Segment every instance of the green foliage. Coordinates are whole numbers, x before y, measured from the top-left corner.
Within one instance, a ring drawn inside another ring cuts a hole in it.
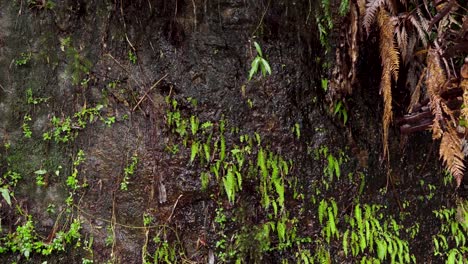
[[[19,58],[15,59],[14,62],[16,66],[22,66],[27,65],[31,58],[31,52],[27,53],[23,53],[25,52],[21,53]]]
[[[99,104],[94,107],[88,108],[85,106],[78,112],[74,113],[72,117],[69,116],[60,118],[53,116],[51,120],[52,130],[47,132],[43,133],[43,138],[45,141],[54,139],[55,143],[66,143],[75,139],[78,134],[77,131],[86,128],[88,124],[94,123],[98,119],[105,123],[108,127],[115,123],[115,117],[102,117],[101,112],[104,106]]]
[[[47,171],[43,169],[39,169],[41,170],[37,170],[33,173],[36,175],[36,184],[39,186],[45,186],[46,184],[44,180],[44,175],[47,174]]]
[[[339,232],[337,228],[338,220],[337,215],[338,217],[338,208],[336,203],[333,199],[328,202],[326,200],[322,200],[319,205],[318,209],[319,223],[323,226],[322,231],[322,235],[327,243],[330,243],[330,239],[334,236],[337,240],[340,237]]]
[[[316,21],[318,28],[319,33],[319,37],[322,47],[324,47],[325,48],[327,53],[330,51],[331,47],[329,41],[328,42],[329,35],[334,26],[333,24],[331,10],[330,1],[328,0],[321,0],[320,5],[320,11],[317,12],[316,17]]]
[[[2,196],[3,199],[5,200],[7,204],[11,206],[12,204],[12,197],[14,197],[14,195],[13,188],[17,185],[18,181],[22,178],[21,175],[15,172],[11,171],[7,171],[0,179],[0,192]]]
[[[132,52],[132,50],[129,50],[128,53],[128,57],[129,61],[133,64],[136,64],[137,60],[137,58],[136,53]]]
[[[260,69],[264,77],[268,74],[271,75],[271,68],[267,60],[265,59],[264,59],[262,51],[260,45],[255,41],[254,40],[254,45],[256,49],[257,53],[257,55],[253,61],[252,62],[248,80],[250,81],[252,78],[258,71]]]
[[[348,114],[346,109],[342,101],[338,101],[335,105],[334,108],[333,115],[338,116],[338,118],[342,120],[344,126],[345,125],[346,125],[348,118]]]
[[[342,163],[347,161],[346,155],[341,151],[339,151],[337,158],[330,152],[326,146],[322,146],[315,150],[315,160],[323,159],[326,161],[326,165],[323,170],[325,178],[322,179],[322,183],[328,191],[329,187],[330,189],[330,185],[335,179],[340,179],[341,175],[341,168]]]
[[[349,4],[350,6],[349,0],[342,0],[339,7],[339,12],[340,16],[346,16],[349,11]]]
[[[84,151],[80,149],[77,154],[73,162],[72,173],[67,177],[66,184],[71,190],[70,196],[78,189],[84,187],[88,186],[87,185],[86,183],[80,184],[82,185],[79,184],[78,175],[79,172],[77,167],[85,161],[85,155]]]
[[[136,154],[132,156],[131,161],[124,169],[124,176],[121,182],[120,186],[120,190],[128,190],[128,186],[130,177],[134,175],[136,168],[137,165],[139,160],[138,161],[138,157]]]
[[[324,92],[327,92],[328,88],[328,79],[322,78],[321,81],[321,87]]]
[[[31,138],[32,136],[32,132],[28,123],[29,122],[33,120],[29,114],[25,114],[23,118],[23,122],[22,126],[23,134],[25,137],[26,138]]]
[[[39,98],[41,97],[35,98],[33,95],[32,89],[30,88],[29,87],[26,91],[26,96],[27,102],[28,104],[37,105],[44,102],[46,102],[51,98]]]
[[[293,132],[297,139],[300,139],[301,134],[300,127],[299,123],[295,123],[295,124],[292,129]]]
[[[468,203],[465,201],[459,201],[457,207],[458,208],[442,208],[433,212],[436,217],[441,221],[441,227],[439,233],[433,236],[433,249],[434,256],[438,256],[444,258],[446,263],[463,263],[466,259],[468,252],[468,245],[466,237],[468,229]]]
[[[369,205],[367,204],[361,205],[357,203],[354,208],[354,214],[346,218],[346,222],[350,225],[343,235],[343,251],[347,257],[350,253],[354,257],[362,256],[362,260],[367,263],[364,258],[370,257],[381,262],[386,261],[393,263],[416,263],[414,255],[410,254],[408,242],[400,238],[400,231],[404,228],[392,218],[384,219],[382,213],[379,213],[381,206],[377,205]]]
[[[27,220],[24,224],[17,227],[15,233],[9,233],[7,236],[0,239],[0,254],[8,252],[12,252],[13,253],[18,252],[26,258],[29,259],[33,253],[35,253],[46,256],[56,251],[65,251],[65,245],[70,244],[80,238],[80,234],[81,224],[78,220],[74,219],[67,232],[61,231],[61,230],[56,233],[54,238],[51,243],[43,242],[41,238],[37,234],[31,216],[28,216]]]

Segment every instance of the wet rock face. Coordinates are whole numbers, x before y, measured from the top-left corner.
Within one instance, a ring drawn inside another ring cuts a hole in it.
[[[201,119],[215,121],[225,118],[232,128],[238,127],[246,132],[259,132],[273,149],[286,155],[299,154],[299,146],[294,143],[290,129],[305,114],[300,106],[311,99],[313,78],[309,71],[314,66],[302,56],[313,42],[309,34],[300,28],[285,28],[278,25],[278,11],[287,7],[290,13],[282,18],[285,23],[304,16],[299,5],[291,3],[260,3],[256,1],[197,1],[125,1],[124,6],[107,1],[59,1],[50,9],[9,1],[1,2],[0,10],[0,141],[11,145],[8,150],[3,147],[0,171],[17,170],[24,177],[16,192],[18,199],[27,199],[26,205],[44,234],[49,231],[69,192],[63,181],[72,171],[71,162],[80,148],[85,152],[86,161],[78,167],[80,180],[88,186],[81,191],[75,212],[83,222],[83,233],[94,238],[94,260],[100,262],[113,258],[122,264],[139,262],[145,235],[141,230],[144,214],[153,216],[153,225],[169,225],[177,227],[186,253],[204,259],[206,252],[198,253],[201,238],[206,238],[212,223],[214,204],[208,193],[200,191],[199,169],[188,165],[189,150],[181,147],[177,153],[171,154],[167,146],[175,140],[167,129],[165,96],[170,95],[180,101],[185,116],[198,115]],[[42,134],[51,128],[50,119],[55,116],[63,120],[79,111],[104,104],[99,118],[115,117],[115,124],[107,126],[100,120],[92,120],[85,128],[73,129],[78,133],[76,139],[65,144],[42,140]],[[254,55],[253,40],[259,41],[266,57],[271,63],[273,76],[247,82],[247,73]],[[120,188],[125,172],[133,156],[138,157],[138,166],[125,191]],[[50,172],[46,187],[37,187],[34,171],[43,168]],[[32,138],[24,138],[22,128],[25,114],[31,116]],[[48,98],[36,104],[27,101],[26,89],[31,89],[34,98]],[[184,102],[188,97],[199,101],[196,109]],[[21,66],[16,63],[23,56],[28,59]],[[57,213],[46,213],[52,204]],[[263,35],[265,40],[261,38],[254,39],[253,35]],[[108,241],[110,229],[114,240]],[[52,173],[61,166],[61,173]],[[153,236],[158,229],[150,231]]]

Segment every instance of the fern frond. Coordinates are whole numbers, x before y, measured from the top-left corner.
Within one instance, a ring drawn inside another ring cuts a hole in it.
[[[364,16],[363,21],[363,25],[366,29],[366,31],[369,35],[371,25],[372,25],[375,20],[378,11],[380,7],[384,5],[385,1],[386,0],[369,0],[369,1],[366,5],[365,15]]]
[[[394,15],[398,14],[397,5],[397,4],[396,0],[389,0],[385,1],[386,5],[390,11],[391,14]]]
[[[408,61],[407,57],[408,53],[408,37],[406,29],[404,26],[399,26],[396,30],[396,36],[398,47],[399,47],[402,58],[403,63],[405,63],[405,65]]]
[[[399,52],[395,46],[394,39],[393,35],[395,27],[390,18],[388,14],[385,10],[381,10],[379,13],[380,42],[380,53],[382,62],[383,70],[391,72],[395,81],[398,79],[399,63]]]
[[[416,12],[417,12],[420,22],[421,25],[425,31],[425,32],[429,32],[429,27],[430,29],[429,25],[430,21],[426,19],[426,18],[423,14],[421,8],[417,8]]]
[[[392,95],[391,91],[392,83],[392,75],[395,82],[398,78],[399,62],[398,52],[394,44],[393,31],[394,33],[394,25],[386,11],[380,8],[378,20],[380,31],[380,53],[382,64],[381,93],[382,91],[384,102],[384,110],[382,122],[383,124],[383,140],[384,158],[389,154],[388,145],[388,139],[389,127],[392,120]]]
[[[409,15],[409,20],[418,33],[419,37],[419,38],[422,42],[423,43],[424,47],[427,47],[427,42],[426,31],[425,30],[418,19],[414,14],[410,14],[412,15]]]
[[[461,118],[468,121],[468,78],[463,80],[462,80],[460,84],[460,87],[463,91],[463,103],[464,107],[461,110]]]
[[[431,110],[434,116],[434,119],[431,127],[433,132],[432,138],[435,139],[439,139],[443,135],[443,131],[441,126],[441,122],[443,119],[443,117],[441,105],[441,97],[437,95],[436,95],[430,98],[430,100]]]
[[[427,93],[429,96],[431,108],[432,112],[434,116],[434,120],[432,125],[433,135],[433,139],[437,139],[441,137],[443,133],[441,126],[441,123],[443,119],[443,115],[442,111],[440,94],[442,93],[442,87],[446,81],[446,77],[444,72],[442,68],[441,68],[439,55],[437,53],[433,48],[428,51],[427,62],[426,81]]]
[[[433,95],[440,95],[442,91],[443,86],[445,83],[447,78],[445,73],[441,66],[439,54],[433,49],[428,50],[427,63],[427,76],[426,80],[427,92],[431,98]]]
[[[462,149],[462,141],[458,136],[456,130],[452,128],[448,130],[448,131],[444,133],[441,141],[439,154],[445,165],[448,171],[450,171],[455,178],[457,183],[457,187],[459,187],[461,183],[463,177],[463,173],[465,168],[464,163],[464,155]]]

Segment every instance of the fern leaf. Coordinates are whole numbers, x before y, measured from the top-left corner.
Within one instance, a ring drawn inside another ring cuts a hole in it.
[[[429,32],[429,25],[430,21],[426,19],[421,10],[421,8],[417,8],[417,11],[416,9],[421,25],[425,31],[425,32]]]
[[[403,25],[396,30],[396,35],[397,43],[401,53],[402,57],[402,61],[406,64],[408,61],[407,54],[408,56],[408,50],[407,52],[408,44],[408,37],[406,29]]]
[[[444,72],[440,65],[440,61],[439,56],[435,50],[431,49],[428,51],[427,62],[426,81],[427,91],[430,101],[431,109],[434,116],[434,120],[432,125],[433,135],[433,139],[437,139],[441,137],[443,133],[440,122],[443,120],[443,115],[441,105],[441,99],[440,95],[442,91],[443,86],[446,81],[446,77]]]
[[[378,23],[380,28],[380,53],[383,69],[382,68],[381,87],[381,91],[383,95],[384,103],[384,110],[382,124],[383,122],[383,147],[384,157],[388,156],[388,135],[389,127],[393,117],[392,112],[392,95],[391,91],[392,81],[392,75],[395,82],[398,78],[399,62],[399,57],[398,52],[394,44],[393,32],[395,27],[386,11],[381,9],[379,13]]]
[[[463,80],[462,80],[460,84],[460,88],[464,91],[463,94],[463,105],[466,106],[461,109],[461,116],[464,120],[468,121],[468,78]]]
[[[379,7],[383,6],[385,2],[385,0],[369,0],[369,1],[366,5],[365,15],[364,16],[363,21],[363,25],[366,29],[366,30],[369,35],[370,28],[373,23],[375,20]]]
[[[413,14],[409,16],[409,20],[416,30],[418,32],[419,38],[422,42],[425,48],[426,46],[427,48],[427,42],[426,31],[425,30],[418,19],[417,19],[415,15],[413,15]]]
[[[395,15],[398,13],[396,0],[388,0],[384,2],[386,3],[386,5],[392,14]]]
[[[455,129],[450,129],[444,133],[441,141],[439,154],[444,163],[446,167],[452,174],[455,178],[457,183],[457,187],[460,186],[464,171],[465,167],[463,161],[464,163],[464,155],[462,151],[462,146],[460,138],[459,138]]]

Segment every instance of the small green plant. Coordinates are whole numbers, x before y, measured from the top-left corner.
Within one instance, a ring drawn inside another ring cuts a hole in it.
[[[318,211],[319,222],[323,227],[322,231],[322,235],[327,242],[330,243],[330,239],[333,237],[339,238],[339,233],[337,228],[338,220],[337,218],[338,214],[338,208],[336,203],[333,199],[328,202],[326,200],[322,200],[319,204]]]
[[[156,248],[152,257],[153,259],[152,263],[165,263],[169,264],[182,262],[181,259],[185,258],[185,253],[183,249],[175,231],[170,229],[166,226],[161,226],[157,234],[153,239],[156,246]],[[171,242],[167,239],[169,231],[173,231],[178,240]],[[148,263],[148,261],[145,262]]]
[[[297,139],[300,139],[301,134],[300,127],[299,123],[295,123],[295,124],[292,129],[293,132]]]
[[[345,16],[349,11],[349,0],[342,0],[339,7],[339,12],[340,16]]]
[[[342,120],[343,124],[343,125],[347,125],[346,124],[348,120],[348,114],[346,109],[342,101],[337,102],[334,107],[333,115],[338,116],[338,118]]]
[[[414,255],[410,254],[408,242],[400,238],[400,231],[404,228],[392,218],[388,219],[383,219],[383,214],[378,212],[382,206],[378,205],[371,205],[367,204],[361,205],[359,203],[355,205],[353,215],[345,218],[350,227],[343,233],[342,245],[344,253],[347,257],[351,253],[353,257],[362,256],[362,261],[368,258],[382,262],[387,260],[391,263],[417,263]]]
[[[113,116],[110,117],[102,118],[103,122],[105,123],[107,127],[111,127],[113,123],[114,124],[116,120],[117,119]]]
[[[83,129],[87,127],[87,125],[99,119],[100,120],[105,123],[108,127],[115,123],[115,117],[102,117],[101,112],[104,106],[99,104],[94,107],[88,108],[85,106],[78,112],[74,113],[72,117],[68,116],[66,117],[60,118],[53,116],[51,120],[52,126],[52,130],[47,132],[43,133],[43,138],[45,141],[54,139],[55,142],[60,143],[66,143],[75,139],[78,134],[77,130]]]
[[[135,53],[130,50],[128,52],[128,57],[129,61],[133,64],[136,64],[137,60],[137,58],[136,53]]]
[[[41,187],[46,185],[45,180],[44,182],[44,177],[46,173],[47,175],[47,171],[43,169],[40,169],[34,172],[34,173],[36,176],[36,184]]]
[[[324,92],[327,92],[328,88],[328,79],[322,78],[321,81],[321,87]]]
[[[85,161],[85,155],[84,151],[80,149],[77,153],[77,154],[73,161],[72,172],[67,178],[66,181],[67,188],[68,186],[70,190],[69,195],[66,199],[65,204],[66,202],[67,206],[71,207],[73,203],[74,196],[77,190],[81,188],[87,187],[88,185],[85,178],[84,183],[80,184],[79,185],[78,174],[79,172],[77,167]],[[69,212],[70,208],[68,208]]]
[[[51,98],[39,98],[41,97],[35,98],[33,95],[32,88],[28,88],[26,91],[26,96],[28,105],[29,104],[36,105],[45,102],[46,102]]]
[[[459,263],[464,263],[465,260],[468,253],[468,244],[466,235],[468,230],[468,202],[460,200],[456,208],[442,208],[433,212],[436,217],[441,221],[441,228],[439,233],[433,236],[433,242],[434,256],[439,256],[445,258],[445,262],[450,264]]]
[[[23,53],[25,52],[21,53],[19,58],[15,59],[14,62],[16,66],[23,66],[27,64],[30,60],[32,55],[31,52],[27,53]]]
[[[72,130],[72,122],[70,117],[63,118],[61,119],[54,116],[53,116],[51,120],[52,125],[54,130],[47,132],[46,131],[43,135],[43,139],[47,141],[47,140],[51,140],[53,138],[55,142],[60,143],[65,143],[69,141],[74,139],[76,136],[76,132],[75,134]]]
[[[325,48],[327,53],[331,50],[331,46],[328,39],[329,34],[333,28],[334,26],[332,17],[330,0],[323,0],[321,1],[320,2],[320,12],[317,12],[316,16],[316,20],[318,28],[320,41],[323,48],[324,47]]]
[[[32,132],[28,123],[29,122],[33,120],[29,114],[25,114],[23,118],[23,122],[22,126],[23,134],[26,138],[31,138],[32,136]]]
[[[12,190],[17,184],[20,179],[22,178],[20,174],[12,171],[7,171],[0,179],[0,192],[3,198],[7,203],[7,204],[11,206],[12,204],[11,199],[14,195],[14,193]]]
[[[136,154],[132,156],[131,161],[124,169],[124,176],[121,182],[120,187],[121,190],[128,190],[128,186],[130,177],[134,175],[138,161],[138,157]]]
[[[250,81],[252,78],[258,71],[260,67],[260,69],[264,77],[268,74],[271,75],[271,68],[267,60],[265,59],[264,59],[262,51],[260,45],[255,41],[254,40],[254,45],[257,52],[257,55],[253,61],[251,65],[251,67],[248,80]]]
[[[24,224],[17,227],[15,233],[9,233],[7,236],[0,239],[0,253],[11,252],[13,253],[18,252],[29,260],[31,254],[36,253],[45,256],[49,255],[55,251],[65,251],[65,244],[70,244],[80,238],[80,234],[81,224],[78,220],[74,219],[67,232],[61,230],[56,233],[54,238],[51,243],[43,242],[37,234],[32,218],[29,214],[27,220]]]

